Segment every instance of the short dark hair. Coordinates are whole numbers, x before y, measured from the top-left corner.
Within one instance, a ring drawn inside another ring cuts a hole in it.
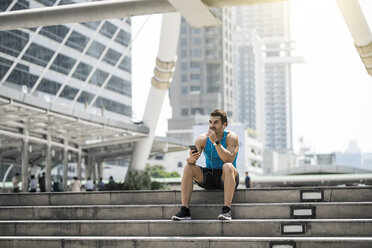
[[[216,109],[212,111],[210,115],[211,116],[215,116],[213,117],[219,116],[221,119],[223,125],[225,122],[227,127],[228,123],[227,116],[226,112],[221,109]]]

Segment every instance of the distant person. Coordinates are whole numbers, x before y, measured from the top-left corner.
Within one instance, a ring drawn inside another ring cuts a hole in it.
[[[45,181],[46,181],[45,178],[45,172],[43,172],[42,175],[43,176],[39,178],[39,184],[40,192],[46,192]]]
[[[19,185],[20,181],[19,176],[20,174],[19,173],[15,173],[12,179],[13,188],[13,192],[15,193],[19,193],[20,191]]]
[[[109,181],[109,183],[107,185],[107,189],[110,190],[115,190],[117,187],[117,185],[112,176],[110,176]]]
[[[85,185],[86,192],[87,191],[93,191],[95,187],[94,183],[93,182],[89,176]]]
[[[246,175],[245,180],[245,187],[247,188],[251,188],[252,186],[251,179],[248,174],[249,174],[248,171],[244,174]]]
[[[37,192],[38,183],[35,177],[35,175],[31,175],[31,178],[29,186],[29,192]]]
[[[102,180],[103,180],[102,177],[99,179],[99,181],[97,185],[98,191],[103,191],[105,189],[105,185]]]
[[[80,181],[77,177],[73,177],[73,179],[69,186],[70,187],[70,191],[75,192],[81,192],[82,183]]]
[[[60,192],[62,191],[61,186],[62,188],[62,181],[58,180],[57,178],[53,183],[53,192]]]

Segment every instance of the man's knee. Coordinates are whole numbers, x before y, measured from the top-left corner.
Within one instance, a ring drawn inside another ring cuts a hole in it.
[[[236,170],[233,164],[231,163],[224,163],[222,168],[223,172],[223,173],[230,174],[234,174],[234,175],[236,174]]]
[[[195,170],[197,169],[197,166],[195,165],[186,164],[185,168],[184,166],[184,170],[183,172],[184,174],[191,175],[191,176],[195,174]]]

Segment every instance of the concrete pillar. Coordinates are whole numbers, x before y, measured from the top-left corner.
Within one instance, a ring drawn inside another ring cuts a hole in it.
[[[21,177],[22,181],[22,192],[28,192],[28,186],[29,182],[28,177],[28,162],[29,158],[28,149],[29,145],[28,138],[28,132],[27,128],[23,128],[23,133],[25,136],[22,141],[22,157],[21,161],[22,165],[22,173]]]
[[[82,155],[81,150],[79,147],[79,151],[77,155],[77,176],[80,181],[81,179],[81,173],[82,159]]]
[[[152,85],[147,101],[143,117],[144,124],[148,126],[150,130],[149,136],[141,141],[136,142],[133,152],[130,170],[144,170],[145,168],[146,162],[150,153],[154,137],[157,124],[159,118],[165,95],[171,83],[175,65],[179,35],[181,16],[179,13],[171,13],[169,14],[163,14],[162,24],[158,57],[156,62],[156,66],[154,70],[154,76],[151,81]]]
[[[98,170],[98,177],[97,175],[98,180],[102,177],[103,179],[103,161],[99,161],[98,166],[97,172]]]
[[[91,162],[90,163],[91,158],[87,155],[86,157],[85,155],[85,178],[84,176],[85,182],[89,176],[90,171],[90,167],[89,166]]]
[[[46,192],[51,192],[51,176],[52,158],[52,151],[51,141],[51,137],[49,133],[47,136],[47,140],[48,142],[46,148],[46,158],[45,175],[45,186]]]
[[[372,76],[372,34],[363,12],[359,4],[359,0],[337,0],[338,6],[342,14],[355,43],[355,46],[365,66],[368,73]]]
[[[63,187],[64,191],[67,191],[68,187],[67,182],[68,178],[67,173],[68,175],[68,148],[67,150],[68,143],[67,139],[64,139],[63,157]]]
[[[95,158],[93,156],[92,163],[92,168],[91,166],[92,170],[92,177],[91,177],[93,181],[96,181],[97,177],[97,163]]]

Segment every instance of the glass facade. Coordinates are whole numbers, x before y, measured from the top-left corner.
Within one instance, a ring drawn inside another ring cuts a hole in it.
[[[10,30],[0,32],[0,84],[9,87],[20,89],[26,85],[28,93],[37,96],[46,94],[51,96],[52,101],[69,105],[75,108],[86,109],[88,105],[95,112],[104,108],[105,117],[130,119],[132,114],[131,97],[131,51],[124,58],[123,53],[127,50],[131,40],[131,19],[121,20],[116,19],[85,23],[42,27],[32,29]],[[64,0],[56,2],[55,0],[19,0],[14,4],[12,0],[1,0],[0,5],[0,11],[9,11],[21,9],[43,7],[48,6],[70,4],[84,1],[78,0]]]

